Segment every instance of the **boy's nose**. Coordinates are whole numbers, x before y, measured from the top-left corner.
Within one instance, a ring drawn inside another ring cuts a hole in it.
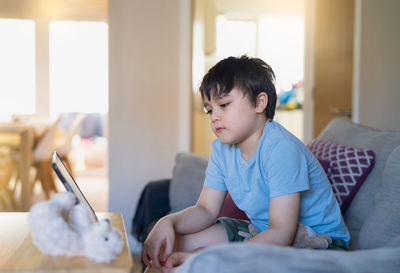
[[[218,113],[214,112],[212,112],[211,117],[211,122],[214,122],[220,120],[220,115]]]

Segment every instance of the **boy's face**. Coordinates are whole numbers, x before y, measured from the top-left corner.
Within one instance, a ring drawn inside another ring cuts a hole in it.
[[[237,144],[238,146],[251,136],[257,130],[258,126],[257,119],[260,117],[257,114],[256,108],[243,93],[243,92],[236,88],[233,88],[231,92],[220,97],[211,96],[211,101],[204,97],[204,109],[210,117],[210,124],[213,131],[223,144]]]

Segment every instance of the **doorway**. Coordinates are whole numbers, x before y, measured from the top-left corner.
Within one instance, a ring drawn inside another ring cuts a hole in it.
[[[278,101],[275,119],[300,139],[304,141],[304,90],[303,86],[304,74],[304,62],[305,26],[304,22],[305,6],[305,1],[254,1],[251,6],[240,1],[209,0],[205,1],[194,0],[193,57],[193,80],[192,145],[192,152],[209,156],[211,149],[211,143],[215,137],[211,131],[209,124],[208,117],[203,111],[198,89],[202,76],[215,64],[220,60],[230,56],[240,56],[245,54],[249,56],[261,58],[271,66],[275,72]]]
[[[329,122],[332,119],[339,116],[346,116],[351,118],[352,114],[353,63],[354,19],[354,0],[332,0],[330,1],[315,1],[315,29],[314,46],[315,50],[314,57],[314,105],[313,138],[317,137]]]

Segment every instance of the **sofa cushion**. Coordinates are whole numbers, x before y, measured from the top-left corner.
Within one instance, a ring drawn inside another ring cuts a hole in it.
[[[363,272],[398,272],[400,263],[400,248],[382,248],[369,250],[349,251],[298,249],[291,247],[285,247],[255,243],[226,243],[209,247],[202,250],[188,258],[181,266],[177,268],[176,273],[202,273],[206,272],[253,273],[290,273],[294,272],[299,273],[338,272],[344,273]]]
[[[176,163],[173,172],[173,177],[170,183],[169,192],[170,201],[169,202],[171,209],[169,213],[173,213],[195,204],[201,191],[204,182],[206,169],[208,162],[208,158],[206,157],[188,153],[178,153],[176,157]],[[248,220],[247,215],[237,207],[228,193],[221,209],[220,216],[218,217],[230,217],[232,218]]]
[[[200,194],[205,178],[205,172],[207,167],[208,161],[207,157],[186,153],[178,153],[176,157],[176,163],[174,168],[169,190],[170,206],[171,210],[170,213],[173,213],[195,204]]]
[[[374,201],[375,195],[381,185],[381,179],[383,170],[388,156],[400,143],[400,131],[385,131],[377,130],[351,122],[348,118],[334,118],[327,126],[318,138],[328,140],[340,144],[350,146],[357,148],[369,149],[375,151],[375,163],[374,167],[360,188],[344,215],[345,222],[352,236],[351,249],[357,248],[357,241],[360,229],[367,217],[374,207]]]
[[[337,144],[326,140],[318,139],[313,140],[307,145],[310,150],[322,164],[326,165],[325,161],[329,161],[329,167],[325,170],[327,174],[329,181],[332,185],[333,191],[340,205],[342,213],[344,213],[358,190],[364,181],[374,165],[374,160],[375,156],[373,150],[357,149],[347,146]]]
[[[381,247],[389,244],[393,245],[394,240],[400,236],[400,145],[389,155],[383,172],[382,181],[382,186],[376,195],[375,202],[375,207],[366,220],[360,231],[359,240],[360,249]],[[398,246],[400,246],[400,241],[397,239]]]

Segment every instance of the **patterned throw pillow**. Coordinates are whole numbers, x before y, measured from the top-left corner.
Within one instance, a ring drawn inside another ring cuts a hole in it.
[[[330,161],[319,158],[317,158],[320,164],[324,170],[324,172],[328,175],[330,171]]]
[[[329,181],[332,185],[333,191],[339,203],[342,213],[344,213],[358,190],[375,164],[375,154],[372,150],[358,149],[333,143],[326,140],[316,139],[310,142],[307,146],[320,162],[329,161],[329,168],[326,170]]]

